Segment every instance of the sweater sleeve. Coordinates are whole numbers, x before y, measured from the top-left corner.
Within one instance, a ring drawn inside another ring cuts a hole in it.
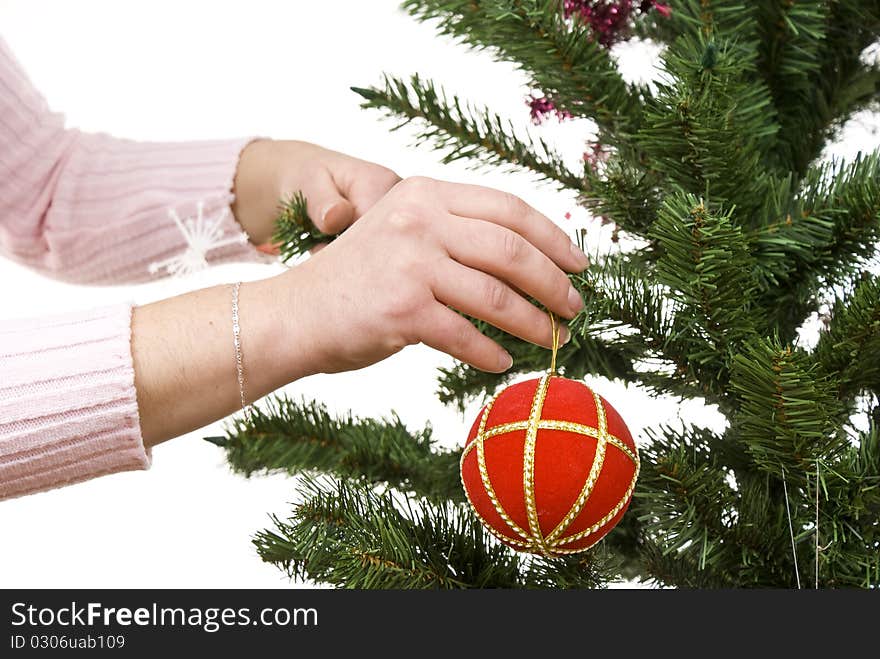
[[[169,144],[136,142],[64,128],[63,116],[52,113],[28,80],[4,42],[0,38],[0,253],[48,276],[77,283],[104,284],[142,281],[166,274],[177,259],[194,251],[196,263],[229,261],[262,260],[230,213],[231,189],[240,151],[249,139]],[[19,496],[115,472],[147,468],[151,461],[141,436],[131,350],[131,305],[117,306],[32,320],[0,321],[0,499]]]
[[[151,459],[142,442],[134,382],[133,362],[130,349],[131,305],[116,306],[34,320],[4,321],[0,326],[0,488],[0,499],[15,497],[120,471],[148,468]]]
[[[42,96],[34,89],[4,41],[0,38],[0,253],[51,277],[84,284],[106,284],[144,281],[168,273],[168,268],[155,267],[186,254],[191,245],[184,232],[198,218],[204,220],[196,239],[209,262],[264,260],[230,213],[233,181],[241,150],[253,138],[179,143],[144,143],[64,128],[64,116],[51,112]]]

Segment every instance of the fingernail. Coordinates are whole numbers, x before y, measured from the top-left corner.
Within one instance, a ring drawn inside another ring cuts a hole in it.
[[[578,261],[582,270],[589,266],[590,262],[588,257],[573,241],[570,245],[570,249],[572,254]]]
[[[505,371],[512,367],[513,363],[513,357],[509,354],[504,354],[499,361],[499,365],[502,370]]]
[[[571,308],[575,313],[579,312],[584,306],[584,302],[581,296],[572,284],[570,288],[568,296],[568,301]]]
[[[338,202],[333,202],[324,207],[321,211],[319,218],[322,224],[326,226],[327,217],[333,209],[334,209]]]
[[[566,326],[562,326],[560,332],[560,340],[562,345],[567,344],[571,338],[570,330]]]

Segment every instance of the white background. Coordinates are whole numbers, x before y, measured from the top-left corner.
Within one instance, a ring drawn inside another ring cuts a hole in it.
[[[574,204],[573,197],[536,182],[528,175],[468,170],[463,164],[441,166],[429,148],[409,149],[411,132],[390,133],[377,113],[362,111],[349,87],[376,84],[382,72],[406,75],[414,71],[438,81],[470,100],[487,104],[524,127],[528,125],[524,78],[509,65],[492,62],[488,55],[464,50],[398,11],[396,0],[346,1],[151,2],[0,0],[0,31],[54,110],[65,112],[70,126],[144,140],[183,140],[254,135],[307,140],[390,166],[403,176],[420,174],[512,190],[572,231],[587,224],[594,249],[607,247],[607,236]],[[268,513],[286,514],[296,483],[288,477],[242,477],[230,474],[221,451],[200,438],[223,433],[219,423],[155,448],[152,470],[111,476],[63,489],[0,503],[0,587],[287,587],[290,582],[274,567],[261,563],[248,540],[255,531],[269,524]],[[284,388],[289,395],[321,399],[332,409],[379,417],[395,409],[413,430],[432,422],[437,439],[450,446],[462,443],[479,405],[473,403],[463,416],[442,406],[435,398],[437,366],[452,364],[450,357],[416,345],[378,365],[354,373],[312,377]],[[277,266],[232,265],[213,269],[191,278],[132,287],[86,288],[50,281],[0,259],[0,320],[130,301],[140,304],[210,284],[271,276]],[[618,408],[637,437],[643,427],[682,418],[721,428],[724,420],[700,403],[651,398],[634,387],[593,378],[589,382]],[[536,130],[577,163],[590,130],[589,122],[550,123]],[[870,121],[861,120],[832,151],[846,156],[877,145]],[[653,53],[636,46],[621,51],[627,77],[651,78]]]

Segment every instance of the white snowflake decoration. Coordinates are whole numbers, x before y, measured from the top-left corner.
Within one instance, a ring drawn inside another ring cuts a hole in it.
[[[180,218],[175,209],[169,209],[168,214],[178,227],[186,240],[187,248],[183,253],[163,261],[150,263],[149,268],[150,274],[156,274],[165,269],[171,276],[186,276],[208,268],[207,254],[211,251],[229,245],[247,243],[248,237],[241,231],[237,237],[223,238],[222,223],[229,211],[225,205],[216,217],[207,219],[204,215],[204,203],[200,201],[197,205],[197,212],[195,217]]]

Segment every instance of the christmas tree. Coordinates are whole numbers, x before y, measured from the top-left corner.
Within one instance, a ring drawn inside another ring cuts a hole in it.
[[[880,66],[867,55],[880,34],[880,3],[875,0],[681,0],[677,1],[407,0],[405,10],[465,45],[515,64],[542,93],[529,98],[531,118],[588,118],[596,123],[597,142],[586,146],[582,170],[573,171],[552,147],[489,110],[466,103],[419,74],[356,90],[366,106],[418,127],[420,138],[441,150],[445,162],[469,158],[481,164],[524,169],[577,194],[583,206],[615,227],[613,236],[626,248],[609,251],[572,279],[587,306],[570,324],[573,339],[558,350],[557,372],[574,380],[599,375],[716,406],[728,422],[721,432],[690,425],[653,427],[640,438],[641,472],[630,509],[613,532],[587,553],[558,558],[519,555],[493,539],[470,512],[459,478],[459,451],[438,448],[429,428],[413,433],[392,413],[382,420],[331,416],[320,403],[274,397],[250,418],[237,418],[221,440],[231,466],[240,473],[283,472],[305,475],[293,513],[254,537],[259,555],[297,577],[344,587],[597,587],[622,576],[682,587],[878,587],[880,574],[880,280],[874,272],[880,225],[880,154],[867,152],[847,162],[825,162],[820,154],[846,120],[880,100]],[[463,365],[441,371],[438,396],[452,406],[494,392],[514,378],[547,368],[547,351],[474,319],[478,327],[514,355],[514,367],[501,376]],[[626,83],[614,58],[614,45],[629,38],[661,45],[660,76],[653,85]],[[329,239],[308,222],[301,196],[286,202],[277,233],[288,258]],[[802,325],[820,323],[817,342],[803,339]]]

